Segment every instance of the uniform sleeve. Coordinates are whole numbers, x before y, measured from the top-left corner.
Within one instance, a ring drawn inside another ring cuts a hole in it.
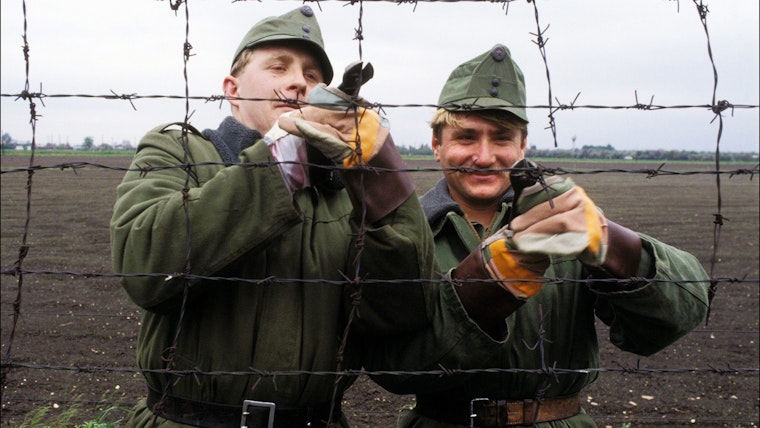
[[[359,331],[382,335],[402,334],[428,327],[432,309],[425,298],[425,290],[432,286],[431,281],[436,273],[433,238],[417,197],[412,195],[397,208],[379,220],[370,224],[362,224],[360,216],[354,216],[351,221],[352,230],[355,235],[348,260],[352,265],[348,267],[350,278],[359,277],[362,288],[350,287],[348,293],[360,293],[361,301],[355,327]],[[348,299],[349,304],[356,301],[356,295]]]
[[[598,294],[596,309],[597,316],[610,327],[610,339],[613,344],[625,351],[647,356],[659,351],[683,336],[704,321],[708,307],[708,294],[709,278],[699,262],[693,255],[658,241],[641,233],[643,249],[648,254],[642,261],[650,266],[641,266],[639,272],[650,272],[645,278],[652,279],[636,287],[630,287],[617,291],[602,283],[591,285],[591,289]]]
[[[450,282],[441,282],[425,289],[425,299],[431,306],[432,316],[427,329],[407,332],[393,337],[365,337],[365,348],[364,368],[369,371],[380,372],[391,371],[400,373],[392,374],[378,373],[371,375],[374,381],[387,390],[399,394],[410,394],[434,392],[459,386],[466,378],[461,376],[442,376],[439,371],[444,370],[483,368],[497,366],[500,357],[499,350],[505,347],[511,337],[501,341],[495,340],[480,328],[468,315],[454,289],[455,285]],[[414,374],[406,375],[402,372],[418,372]],[[434,371],[429,375],[420,372]]]
[[[355,305],[359,296],[361,301],[356,320],[357,330],[379,335],[395,335],[427,328],[431,314],[430,309],[424,297],[425,288],[434,277],[435,254],[433,236],[414,188],[414,183],[410,172],[404,170],[404,162],[389,135],[377,154],[372,157],[366,167],[354,167],[341,171],[346,191],[353,208],[350,222],[353,235],[349,255],[348,277],[361,285],[349,288],[349,303]]]
[[[392,336],[368,335],[364,337],[363,358],[362,362],[365,369],[372,372],[401,372],[397,374],[371,374],[374,381],[387,390],[399,394],[407,394],[439,391],[461,385],[463,376],[440,376],[441,368],[451,369],[492,367],[498,363],[499,351],[508,339],[496,340],[483,331],[474,320],[470,318],[458,296],[446,268],[441,268],[436,258],[432,232],[426,218],[417,206],[419,199],[415,197],[405,203],[407,212],[415,216],[414,225],[421,221],[424,226],[424,239],[415,239],[419,243],[424,243],[426,251],[419,251],[419,266],[425,268],[418,273],[423,280],[420,285],[427,323],[416,329],[402,329]],[[402,297],[395,300],[404,307],[389,313],[397,319],[408,317],[412,314],[421,314],[423,309],[416,309],[414,300]],[[390,249],[389,257],[382,258],[392,267],[402,262],[401,256]],[[435,371],[430,375],[407,375],[399,374],[408,371]]]
[[[241,153],[241,162],[260,162],[271,166],[253,167],[213,165],[195,165],[187,169],[174,167],[184,163],[185,155],[178,131],[166,131],[156,128],[142,139],[130,169],[142,167],[143,171],[128,171],[117,189],[117,197],[110,224],[112,259],[115,272],[123,274],[160,274],[151,276],[139,275],[122,278],[124,287],[132,299],[143,308],[158,311],[181,296],[183,285],[179,280],[167,280],[168,276],[187,271],[206,276],[215,273],[248,251],[265,246],[299,220],[276,164],[264,161],[274,161],[262,140]],[[187,163],[222,162],[212,144],[195,134],[189,134]],[[187,182],[188,192],[182,191]]]

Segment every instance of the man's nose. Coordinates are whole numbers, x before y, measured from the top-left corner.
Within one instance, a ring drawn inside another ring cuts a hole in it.
[[[491,143],[487,138],[483,138],[478,142],[476,151],[473,157],[473,163],[477,166],[487,166],[493,164],[494,155]]]
[[[308,87],[306,79],[303,72],[300,69],[291,74],[286,90],[288,91],[289,95],[291,94],[295,95],[292,98],[296,99],[305,97]]]

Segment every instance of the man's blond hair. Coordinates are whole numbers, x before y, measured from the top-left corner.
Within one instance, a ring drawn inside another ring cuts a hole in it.
[[[522,139],[526,138],[528,133],[527,124],[516,116],[508,111],[492,109],[484,110],[462,111],[452,111],[441,108],[439,108],[434,114],[430,122],[430,127],[432,128],[434,136],[440,141],[442,136],[441,134],[444,126],[461,127],[460,122],[462,116],[467,115],[476,115],[486,121],[494,125],[502,128],[520,130]]]
[[[254,52],[254,48],[249,48],[242,51],[238,56],[234,62],[232,66],[230,71],[230,75],[236,77],[240,74],[247,64],[249,63],[250,59]]]

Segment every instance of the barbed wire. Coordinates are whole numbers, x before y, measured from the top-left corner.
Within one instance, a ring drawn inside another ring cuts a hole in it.
[[[651,178],[662,176],[697,175],[726,175],[730,178],[737,176],[748,176],[751,181],[756,174],[760,173],[760,163],[750,168],[740,168],[724,170],[675,170],[663,169],[668,162],[661,162],[657,168],[620,168],[576,169],[561,167],[542,167],[543,174],[547,176],[558,175],[592,175],[612,173],[623,174],[639,174]],[[49,165],[37,165],[20,168],[7,168],[0,171],[0,175],[8,174],[50,170],[72,171],[76,174],[79,170],[89,167],[125,172],[139,172],[144,175],[154,172],[172,169],[184,169],[188,167],[217,165],[226,167],[234,165],[226,162],[191,162],[184,164],[154,166],[150,165],[131,167],[121,167],[92,162],[81,161],[77,162],[65,162]],[[392,169],[362,165],[355,168],[363,168],[382,173],[417,172],[504,172],[525,170],[523,168],[483,168],[461,167],[432,167],[398,168]],[[337,171],[349,169],[340,165],[333,166],[294,161],[268,161],[266,162],[244,162],[233,164],[238,167],[249,168],[268,168],[281,164],[292,164]]]
[[[15,268],[0,268],[0,275],[16,276],[25,275],[60,275],[74,278],[79,277],[87,279],[94,278],[158,278],[166,282],[174,280],[181,280],[198,281],[202,280],[219,282],[244,283],[255,285],[286,284],[290,283],[313,284],[327,284],[339,286],[356,284],[357,278],[350,278],[344,273],[344,279],[336,280],[324,279],[292,278],[272,276],[264,278],[247,278],[228,276],[210,276],[187,273],[160,273],[156,272],[140,273],[106,273],[46,270],[19,269]],[[698,284],[708,282],[726,283],[735,284],[739,283],[760,284],[760,278],[716,277],[707,282],[704,278],[683,279],[679,280],[669,279],[632,277],[628,278],[592,278],[582,279],[558,277],[544,277],[535,279],[514,278],[488,279],[458,279],[456,284],[479,283],[489,283],[498,284],[502,282],[552,284],[564,283],[571,284],[598,284],[617,285],[622,287],[644,283],[655,284]],[[450,284],[452,280],[442,277],[438,279],[412,278],[376,279],[370,277],[361,279],[361,283],[369,285],[374,284],[404,285],[413,284]]]
[[[185,115],[182,128],[182,140],[186,146],[192,114],[189,101],[222,102],[227,99],[224,95],[190,96],[187,64],[193,56],[190,40],[190,9],[188,0],[169,0],[169,6],[176,14],[184,4],[185,20],[185,39],[183,48],[185,95],[140,95],[136,93],[119,94],[112,90],[110,94],[48,94],[43,92],[41,83],[38,93],[30,91],[29,78],[30,64],[26,4],[23,0],[25,81],[23,90],[17,93],[0,95],[28,103],[32,133],[32,148],[27,167],[2,170],[0,174],[26,173],[26,214],[18,257],[12,268],[2,268],[0,274],[16,278],[17,288],[13,308],[13,322],[1,365],[4,387],[9,370],[47,370],[80,373],[115,373],[138,374],[155,373],[177,377],[230,376],[258,376],[263,377],[296,376],[429,376],[442,377],[466,374],[528,373],[551,378],[564,375],[615,372],[629,374],[664,374],[756,375],[760,368],[723,366],[663,368],[653,368],[624,366],[577,369],[558,368],[543,358],[542,345],[549,341],[542,330],[535,343],[523,346],[541,351],[541,368],[489,368],[465,369],[441,367],[435,370],[385,371],[342,369],[342,353],[347,343],[348,332],[358,299],[354,303],[341,343],[334,371],[264,371],[255,369],[232,371],[177,370],[173,358],[184,322],[186,303],[191,282],[197,280],[230,281],[256,284],[289,283],[316,283],[359,286],[358,300],[362,285],[385,284],[433,283],[446,281],[417,278],[386,280],[359,277],[360,266],[357,258],[353,273],[347,272],[343,280],[288,278],[271,277],[256,279],[194,275],[190,262],[192,230],[188,208],[192,167],[207,165],[230,165],[212,162],[194,163],[189,161],[187,150],[182,164],[157,167],[146,165],[135,168],[122,168],[87,162],[62,163],[48,166],[37,165],[35,161],[37,112],[36,103],[49,98],[75,98],[126,101],[137,111],[136,100],[159,99],[185,99]],[[35,173],[45,170],[77,171],[84,168],[100,168],[121,171],[135,171],[145,174],[169,168],[179,168],[187,171],[183,192],[187,242],[184,272],[172,273],[146,273],[124,274],[59,270],[33,270],[24,267],[24,261],[29,251],[28,236],[30,231],[31,205]],[[167,351],[165,368],[150,370],[145,368],[38,364],[11,360],[11,354],[21,310],[24,280],[27,275],[64,275],[76,278],[108,278],[153,277],[184,282],[184,294],[172,344]],[[616,105],[578,104],[580,91],[568,105],[553,96],[547,50],[549,25],[541,26],[537,0],[527,0],[533,7],[536,26],[535,41],[544,64],[548,86],[547,105],[523,106],[530,109],[544,109],[548,111],[548,125],[557,148],[556,111],[595,109],[654,111],[678,109],[701,109],[710,111],[719,122],[716,144],[714,170],[672,171],[663,169],[665,162],[657,168],[576,170],[561,168],[544,168],[542,172],[547,175],[620,173],[644,175],[648,177],[712,174],[716,179],[717,205],[713,223],[713,248],[711,259],[709,298],[712,304],[719,284],[747,283],[759,284],[758,278],[716,277],[715,272],[720,246],[720,233],[724,218],[722,212],[721,176],[749,176],[751,181],[759,171],[757,166],[723,171],[720,164],[720,145],[723,129],[723,113],[740,109],[758,109],[760,105],[735,104],[725,100],[717,100],[718,73],[713,56],[707,22],[708,8],[701,0],[693,0],[705,31],[708,53],[713,73],[711,104],[655,105],[653,95],[648,103],[641,103],[635,90],[633,104],[620,103]],[[534,282],[553,283],[605,283],[625,285],[644,281],[682,284],[705,281],[701,279],[666,281],[654,278],[594,279],[541,278]],[[360,9],[355,35],[361,59],[363,35],[363,1],[385,1],[417,4],[418,0],[338,0],[352,4],[359,3]],[[371,107],[380,111],[390,108],[439,108],[431,104],[391,104],[373,103]],[[453,169],[439,168],[382,170],[378,168],[377,172],[445,172]],[[425,0],[430,1],[483,1],[503,3],[506,10],[513,0]],[[246,168],[272,167],[275,162],[237,164]],[[338,399],[337,381],[333,398]],[[247,101],[264,101],[268,99],[243,99]],[[364,220],[360,232],[364,233]]]
[[[729,363],[724,367],[711,366],[705,367],[679,367],[675,368],[630,366],[621,365],[617,367],[601,367],[574,369],[547,366],[533,369],[525,368],[482,368],[462,369],[441,367],[433,370],[360,370],[349,369],[337,371],[277,370],[263,370],[252,368],[248,370],[230,371],[205,371],[194,369],[181,370],[153,369],[130,367],[87,366],[69,365],[55,365],[32,363],[9,362],[3,363],[0,367],[7,369],[33,369],[92,374],[92,373],[171,374],[181,377],[224,376],[238,376],[243,377],[254,376],[274,378],[288,376],[326,376],[330,377],[341,376],[415,376],[449,377],[457,375],[519,373],[554,376],[611,372],[615,373],[638,374],[655,374],[659,373],[678,374],[749,374],[760,373],[760,368],[754,367],[731,367]]]
[[[26,101],[37,99],[44,103],[44,99],[71,98],[114,100],[123,100],[128,101],[134,110],[138,110],[133,101],[138,100],[192,100],[209,102],[222,102],[228,100],[235,100],[256,102],[275,101],[286,101],[305,106],[310,104],[303,100],[293,100],[285,98],[229,97],[222,94],[202,95],[188,95],[154,94],[141,95],[137,93],[123,94],[117,94],[113,91],[109,94],[77,94],[30,92],[25,90],[18,93],[0,93],[0,97]],[[736,104],[723,100],[715,104],[655,104],[651,101],[647,104],[643,104],[638,101],[637,91],[633,90],[635,99],[633,104],[620,103],[616,104],[577,104],[580,91],[570,104],[562,103],[556,97],[557,105],[552,104],[515,105],[511,104],[507,107],[519,107],[529,109],[550,109],[552,113],[562,110],[581,110],[585,109],[596,110],[600,109],[654,111],[677,109],[702,109],[714,112],[719,111],[742,109],[759,109],[760,105],[756,104]],[[417,108],[424,108],[437,109],[443,107],[434,103],[387,103],[375,101],[364,103],[368,107],[379,111],[398,108],[404,109]],[[464,106],[456,104],[448,104],[449,107],[463,108]],[[471,110],[478,110],[477,106],[471,106]],[[500,107],[496,105],[488,108]]]

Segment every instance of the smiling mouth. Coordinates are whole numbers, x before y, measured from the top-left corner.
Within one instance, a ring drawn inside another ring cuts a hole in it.
[[[456,172],[463,173],[469,175],[485,176],[498,175],[498,171],[490,169],[482,169],[471,167],[462,166],[455,168]]]

